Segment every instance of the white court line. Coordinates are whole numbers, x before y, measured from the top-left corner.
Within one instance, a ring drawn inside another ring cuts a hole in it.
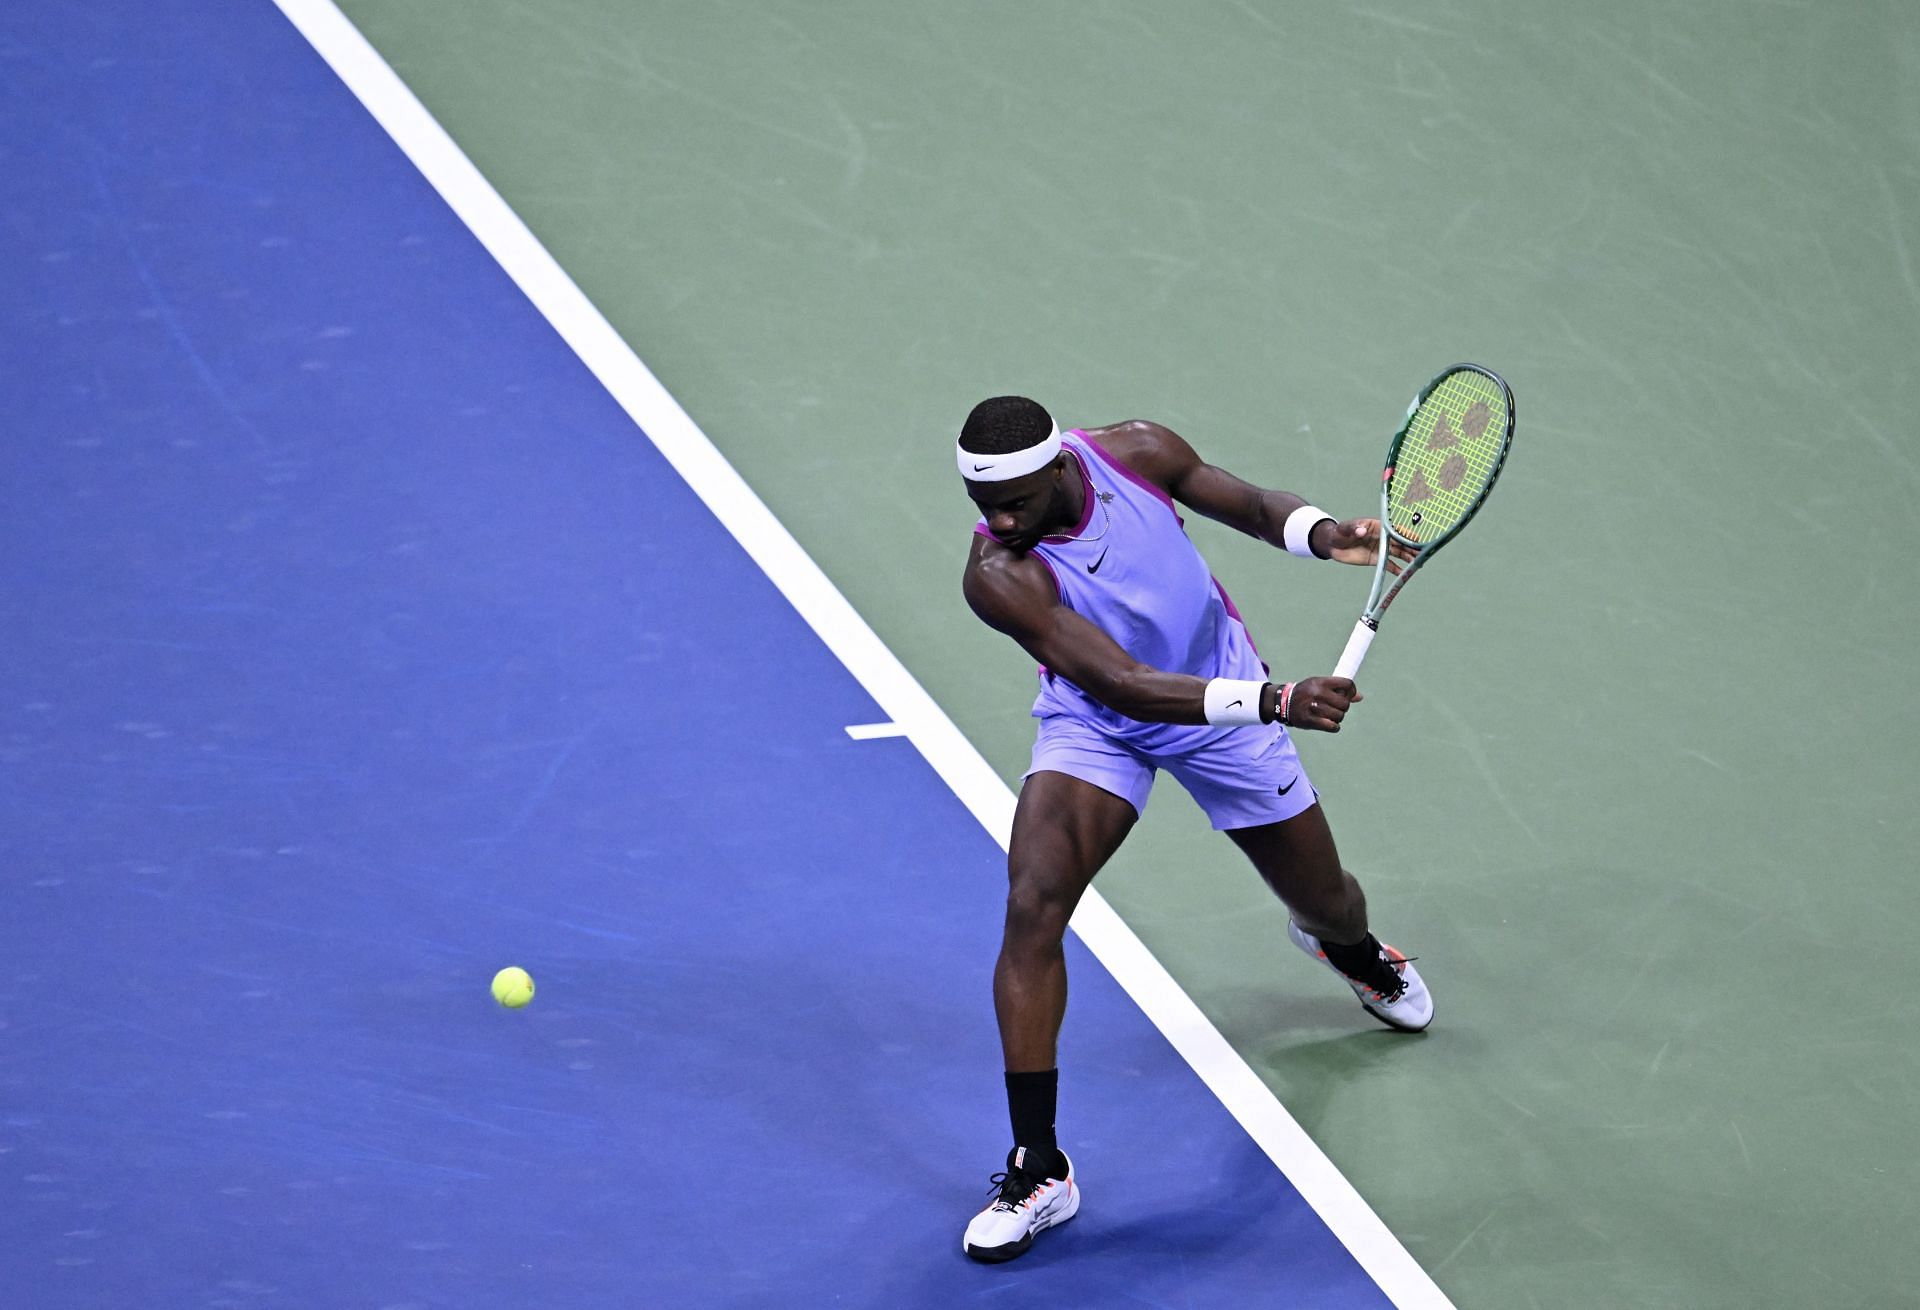
[[[276,0],[277,4],[781,592],[1004,849],[1008,843],[1015,800],[1013,793],[785,529],[332,0]],[[1269,1156],[1380,1288],[1403,1310],[1452,1310],[1451,1303],[1205,1016],[1099,894],[1090,888],[1071,922],[1075,932]]]
[[[846,726],[845,731],[853,740],[868,740],[909,735],[905,725],[893,722],[851,725]]]

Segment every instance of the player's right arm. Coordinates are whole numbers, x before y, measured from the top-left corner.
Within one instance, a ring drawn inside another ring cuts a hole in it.
[[[1159,670],[1138,661],[1101,629],[1061,603],[1051,571],[1036,556],[1019,554],[976,533],[963,580],[963,591],[970,606],[985,623],[1013,638],[1034,659],[1056,675],[1067,679],[1105,707],[1140,722],[1204,724],[1206,679]],[[1297,698],[1288,725],[1336,732],[1346,711],[1348,696],[1322,695],[1315,715],[1304,712],[1305,698]],[[1261,690],[1261,716],[1266,722],[1274,719],[1276,690],[1270,683]]]
[[[975,534],[962,586],[968,603],[983,622],[1013,638],[1027,653],[1054,674],[1066,678],[1109,709],[1140,721],[1191,724],[1204,724],[1204,679],[1159,671],[1134,659],[1104,631],[1059,602],[1057,587],[1047,566],[1032,554],[1020,554]],[[1264,695],[1263,715],[1272,718],[1272,691]]]

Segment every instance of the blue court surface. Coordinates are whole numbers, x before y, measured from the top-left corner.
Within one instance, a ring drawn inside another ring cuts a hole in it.
[[[1075,1306],[1386,1306],[1387,1300],[1163,1039],[1077,944],[1062,1109],[1087,1198],[1080,1217],[1009,1267],[972,1265],[959,1238],[1007,1144],[988,977],[999,934],[1002,852],[904,739],[850,740],[881,713],[279,12],[264,4],[145,5],[11,4],[0,19],[0,329],[5,366],[0,843],[0,1192],[7,1212],[1,1302],[10,1307],[956,1306],[1006,1297]],[[524,1012],[497,1009],[486,983],[505,964],[528,967],[540,993]]]

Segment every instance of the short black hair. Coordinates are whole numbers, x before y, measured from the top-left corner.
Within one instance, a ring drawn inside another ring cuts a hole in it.
[[[959,446],[970,453],[987,454],[1005,454],[1031,448],[1046,440],[1053,429],[1053,421],[1047,410],[1035,401],[1021,396],[1000,396],[984,400],[974,407],[966,420],[959,438]]]

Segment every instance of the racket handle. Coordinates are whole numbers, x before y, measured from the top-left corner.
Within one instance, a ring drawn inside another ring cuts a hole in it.
[[[1363,618],[1356,623],[1334,670],[1334,676],[1352,679],[1360,668],[1369,646],[1377,632],[1375,625]]]

